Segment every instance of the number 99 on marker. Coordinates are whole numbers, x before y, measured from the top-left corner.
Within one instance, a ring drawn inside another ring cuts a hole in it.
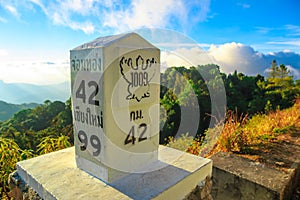
[[[80,144],[81,142],[80,150],[82,151],[86,151],[88,148],[89,150],[91,149],[92,151],[93,156],[99,156],[101,152],[101,143],[99,137],[95,135],[91,135],[89,136],[85,131],[81,130],[78,133],[78,137]],[[89,147],[91,146],[91,148]]]

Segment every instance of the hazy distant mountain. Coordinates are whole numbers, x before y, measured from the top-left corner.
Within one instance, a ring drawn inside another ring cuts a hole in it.
[[[33,108],[39,105],[39,104],[34,103],[26,104],[18,104],[20,105],[7,103],[5,102],[0,100],[0,121],[3,121],[8,119],[12,117],[14,113],[18,112],[19,111],[24,109]]]
[[[0,100],[11,103],[15,104],[32,103],[42,103],[46,100],[54,101],[57,100],[65,102],[70,96],[70,83],[67,82],[59,84],[53,85],[41,85],[43,86],[31,84],[17,83],[4,83],[4,82],[0,80]]]

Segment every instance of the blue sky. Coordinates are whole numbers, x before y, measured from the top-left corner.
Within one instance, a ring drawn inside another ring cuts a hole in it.
[[[69,80],[69,50],[81,44],[101,36],[122,33],[141,28],[158,28],[176,31],[195,41],[201,47],[205,49],[215,62],[221,66],[222,71],[229,73],[236,69],[241,72],[251,75],[264,72],[269,65],[271,60],[275,59],[280,63],[288,65],[296,78],[300,78],[300,1],[296,0],[177,0],[143,0],[30,0],[0,0],[0,80],[7,82],[22,82],[38,84],[50,84],[63,82]],[[175,59],[167,52],[162,54],[164,62],[168,65],[176,65],[170,61]],[[196,56],[199,49],[184,50]],[[177,49],[176,52],[183,52],[183,49]]]

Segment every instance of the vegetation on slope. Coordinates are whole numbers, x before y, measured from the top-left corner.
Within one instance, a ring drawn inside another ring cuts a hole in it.
[[[14,171],[16,162],[30,158],[39,155],[72,146],[73,136],[71,110],[71,101],[69,100],[65,103],[54,101],[56,102],[45,101],[43,105],[40,105],[32,109],[26,109],[16,113],[13,117],[6,121],[0,122],[0,164],[1,168],[0,173],[0,195],[2,198],[9,198],[8,195],[9,190],[7,181],[9,174]]]
[[[271,111],[267,114],[259,114],[255,115],[250,118],[246,116],[239,117],[232,113],[229,114],[215,148],[214,147],[214,152],[219,151],[229,152],[246,153],[251,153],[251,151],[256,149],[271,141],[276,137],[281,134],[292,133],[296,133],[300,131],[300,100],[298,100],[293,107],[287,109],[281,110]]]
[[[39,105],[34,103],[26,104],[19,104],[21,105],[7,103],[3,101],[0,100],[0,121],[2,121],[7,120],[13,116],[13,114],[24,109],[33,108]]]
[[[299,98],[291,108],[280,110],[271,111],[266,114],[257,114],[250,117],[247,115],[239,116],[230,110],[227,114],[226,122],[221,128],[220,134],[213,147],[209,152],[204,152],[204,156],[209,156],[218,152],[229,152],[241,154],[251,154],[257,150],[264,147],[267,144],[273,141],[277,137],[284,134],[292,134],[297,135],[300,139],[300,100]],[[197,138],[196,139],[185,134],[176,139],[170,138],[170,141],[167,145],[171,147],[197,155],[201,154],[206,146],[203,142],[203,137]],[[206,136],[214,132],[218,132],[221,127],[217,126],[204,132]]]

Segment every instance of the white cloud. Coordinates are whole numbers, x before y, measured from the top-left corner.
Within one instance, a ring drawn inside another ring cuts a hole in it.
[[[235,70],[249,75],[264,74],[266,69],[270,67],[272,60],[276,60],[278,64],[283,64],[290,67],[289,68],[292,74],[296,79],[300,78],[299,74],[300,70],[300,55],[296,53],[289,50],[286,50],[278,52],[272,52],[265,54],[256,51],[250,46],[237,43],[229,43],[217,46],[212,46],[209,50],[209,54],[211,55],[218,65],[220,65],[222,70],[227,73],[231,73]]]
[[[40,61],[36,62],[30,61],[19,61],[17,62],[0,62],[0,68],[1,72],[0,75],[0,79],[7,83],[28,83],[40,85],[45,85],[61,83],[69,80],[69,63],[60,61],[54,62],[48,62]]]
[[[136,29],[145,27],[150,28],[162,28],[172,26],[172,22],[182,28],[187,28],[187,24],[189,23],[189,26],[194,23],[205,20],[209,11],[210,0],[200,1],[166,0],[163,1],[159,0],[152,0],[151,2],[142,0],[132,0],[130,4],[125,7],[121,6],[121,9],[117,10],[109,9],[104,11],[103,22],[104,26],[112,28],[121,31]],[[197,10],[197,12],[192,13],[192,9]]]
[[[290,65],[288,65],[286,66],[293,76],[298,79],[300,78],[300,68],[298,68],[298,70]]]
[[[177,55],[179,54],[163,51],[161,53],[161,71],[165,71],[166,69],[166,68],[174,66],[183,66],[187,67],[192,65],[188,60],[184,59],[184,57]]]
[[[289,24],[284,26],[286,27],[285,28],[289,31],[291,32],[287,34],[289,35],[287,36],[300,36],[300,26]]]
[[[15,7],[11,5],[7,5],[6,4],[5,9],[11,13],[13,15],[18,18],[19,18],[20,15]]]
[[[186,31],[196,23],[204,21],[208,18],[210,4],[210,0],[163,0],[165,1],[157,0],[146,1],[144,0],[131,0],[127,1],[119,0],[58,0],[54,1],[42,0],[26,0],[20,1],[8,0],[4,2],[0,1],[0,5],[17,17],[20,17],[20,13],[18,13],[18,7],[21,12],[27,9],[33,12],[37,5],[47,17],[55,24],[69,27],[75,30],[81,30],[87,34],[97,31],[102,32],[109,32],[111,33],[128,31],[140,28],[175,28],[178,30]]]
[[[8,55],[8,52],[6,50],[2,49],[0,49],[0,57],[3,57]]]
[[[272,60],[276,60],[278,64],[285,64],[291,72],[291,73],[296,79],[300,79],[300,54],[290,51],[273,52],[266,54],[261,53],[256,51],[250,46],[238,43],[228,43],[221,45],[211,45],[208,51],[204,51],[199,48],[179,48],[171,52],[162,52],[162,58],[161,58],[164,67],[179,66],[184,66],[188,67],[196,62],[196,65],[200,64],[201,65],[209,64],[213,63],[219,65],[222,72],[228,73],[232,73],[236,70],[245,74],[250,75],[254,75],[258,74],[265,75],[267,69],[270,67]]]
[[[25,0],[18,2],[11,0],[7,0],[5,3],[0,1],[0,4],[17,17],[21,15],[17,11],[18,7],[20,10],[29,9],[32,11],[38,7],[30,5],[37,5],[42,11],[54,24],[58,25],[67,26],[75,30],[81,30],[87,34],[92,33],[96,31],[113,33],[122,31],[122,32],[145,27],[148,28],[170,28],[175,27],[185,31],[194,24],[198,22],[205,21],[208,17],[210,2],[210,0],[163,0],[165,1],[157,0],[146,1],[144,0],[131,0],[127,1],[119,0],[58,0],[54,1],[42,0]],[[0,18],[1,22],[5,21]]]
[[[95,30],[95,29],[94,25],[90,22],[79,23],[75,22],[70,22],[68,23],[71,28],[75,30],[82,30],[84,33],[89,34],[93,33]]]
[[[290,40],[281,41],[277,41],[267,42],[267,44],[271,44],[282,45],[287,45],[296,46],[300,46],[300,39],[288,39]]]
[[[68,26],[74,30],[81,30],[87,34],[93,33],[95,30],[93,23],[86,19],[76,20],[78,18],[82,16],[92,16],[94,8],[93,6],[96,1],[90,0],[72,0],[52,2],[53,1],[34,0],[30,0],[31,3],[38,5],[45,14],[54,24],[59,25]]]
[[[222,70],[226,73],[230,73],[236,70],[250,75],[254,75],[261,72],[261,68],[265,68],[268,66],[268,62],[264,58],[263,54],[255,51],[252,47],[238,43],[228,43],[218,46],[212,45],[208,51],[212,57],[216,64],[220,65]]]
[[[69,16],[65,14],[55,13],[54,13],[52,17],[54,24],[68,26],[74,30],[81,30],[85,33],[88,34],[93,33],[95,29],[94,25],[90,22],[89,21],[81,22],[72,21],[69,17]]]
[[[164,69],[161,69],[164,71],[166,67],[179,66],[183,66],[187,67],[194,66],[200,64],[209,64],[213,63],[212,57],[205,51],[202,49],[198,47],[194,47],[192,48],[179,48],[173,51],[162,51],[161,56],[161,62]]]
[[[117,11],[110,10],[104,13],[104,26],[111,27],[120,30],[135,29],[146,26],[150,28],[157,27],[164,27],[168,21],[171,11],[173,11],[176,6],[179,6],[179,9],[182,9],[182,6],[179,0],[176,4],[173,0],[169,0],[161,1],[157,0],[150,3],[146,1],[140,0],[133,0],[128,8]]]

